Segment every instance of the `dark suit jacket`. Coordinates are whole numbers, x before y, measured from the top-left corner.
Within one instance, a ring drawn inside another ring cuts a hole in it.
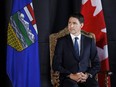
[[[78,58],[77,59],[74,51],[73,43],[70,35],[66,35],[68,36],[65,36],[61,38],[58,39],[55,50],[53,61],[53,70],[55,71],[59,71],[60,73],[60,78],[64,78],[71,73],[83,72],[87,72],[93,75],[93,78],[100,69],[100,63],[97,53],[96,45],[94,39],[88,37],[84,35],[81,35],[81,44],[80,57]]]

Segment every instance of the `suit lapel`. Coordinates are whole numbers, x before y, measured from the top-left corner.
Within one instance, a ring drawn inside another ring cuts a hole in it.
[[[80,50],[81,48],[80,53],[80,61],[81,61],[83,57],[82,58],[83,53],[84,47],[83,47],[85,42],[84,41],[84,37],[85,36],[81,35],[81,43],[79,44],[81,44],[80,48],[81,46]]]

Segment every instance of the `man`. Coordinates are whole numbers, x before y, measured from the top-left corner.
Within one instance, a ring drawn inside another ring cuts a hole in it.
[[[96,45],[94,39],[86,36],[82,34],[81,33],[81,28],[83,27],[84,19],[83,15],[79,13],[75,14],[74,14],[69,17],[68,25],[68,29],[70,33],[70,34],[58,39],[55,50],[53,61],[53,70],[55,71],[59,71],[60,73],[60,87],[98,87],[98,84],[95,78],[96,74],[99,72],[100,68],[100,62],[97,53]]]

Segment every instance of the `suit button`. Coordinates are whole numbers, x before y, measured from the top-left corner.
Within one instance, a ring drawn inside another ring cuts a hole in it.
[[[77,64],[80,66],[80,63]]]

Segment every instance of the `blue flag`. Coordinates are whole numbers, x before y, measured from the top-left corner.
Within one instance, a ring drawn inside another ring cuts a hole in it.
[[[14,0],[12,6],[11,14],[9,23],[8,27],[7,36],[7,64],[6,62],[7,69],[7,73],[12,83],[13,87],[40,87],[40,74],[39,61],[38,38],[38,33],[35,19],[34,14],[32,2],[31,0]]]

